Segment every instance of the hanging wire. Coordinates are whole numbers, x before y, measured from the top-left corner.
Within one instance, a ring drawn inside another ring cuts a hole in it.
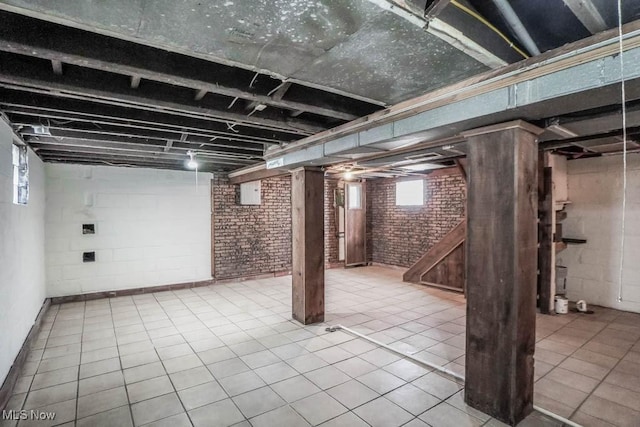
[[[626,205],[627,181],[627,122],[626,99],[626,90],[624,66],[623,52],[622,11],[622,0],[617,0],[618,16],[619,50],[619,55],[621,79],[621,92],[622,114],[623,140],[623,177],[622,212],[621,223],[620,258],[619,285],[617,301],[623,302],[623,269],[625,246]]]

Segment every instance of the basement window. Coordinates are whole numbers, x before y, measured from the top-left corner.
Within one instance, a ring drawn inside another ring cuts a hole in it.
[[[20,205],[27,205],[29,193],[29,185],[28,154],[26,146],[13,145],[12,151],[13,173],[13,203]]]
[[[420,206],[424,205],[424,180],[412,180],[410,181],[401,181],[396,183],[396,206]]]

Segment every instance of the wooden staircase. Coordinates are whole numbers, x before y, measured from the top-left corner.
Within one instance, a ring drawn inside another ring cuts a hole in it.
[[[402,279],[407,282],[424,284],[461,292],[464,292],[465,274],[465,254],[464,245],[467,229],[466,220],[463,220],[446,235],[405,272]]]

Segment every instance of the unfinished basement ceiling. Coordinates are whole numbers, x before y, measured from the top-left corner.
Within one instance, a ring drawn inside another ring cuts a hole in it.
[[[88,0],[84,1],[0,0],[0,107],[17,130],[45,161],[176,168],[183,169],[187,151],[196,151],[204,171],[226,171],[261,162],[265,148],[288,143],[356,119],[396,103],[519,60],[531,53],[492,0],[455,1],[409,0],[224,0],[215,2],[147,0]],[[616,25],[616,1],[550,0],[542,2],[509,1],[541,52]],[[640,0],[625,0],[623,22],[639,18]],[[507,42],[477,18],[482,15],[506,35]],[[439,15],[426,18],[423,14],[435,6]],[[575,5],[590,4],[588,16]]]

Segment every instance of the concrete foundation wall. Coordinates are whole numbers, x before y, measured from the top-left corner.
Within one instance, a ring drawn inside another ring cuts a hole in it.
[[[589,303],[630,311],[640,312],[640,264],[637,260],[637,255],[640,251],[640,154],[629,154],[628,159],[626,217],[624,245],[624,258],[622,262],[622,301],[618,301],[620,278],[622,229],[623,161],[622,156],[614,156],[568,161],[568,196],[571,202],[567,208],[567,219],[563,221],[563,236],[587,239],[587,244],[571,245],[565,250],[559,253],[557,263],[568,267],[567,295],[570,300],[584,299]]]
[[[36,155],[29,151],[29,170],[30,196],[27,206],[13,204],[12,132],[9,126],[0,119],[0,338],[0,385],[3,382],[28,333],[36,318],[45,298],[45,274],[44,253],[45,239],[44,224],[45,200],[44,165]]]
[[[47,164],[46,258],[47,272],[47,290],[49,296],[60,296],[179,283],[211,279],[211,217],[210,192],[211,174],[199,173],[197,188],[195,172],[113,167]],[[95,234],[83,234],[83,224],[95,224]],[[95,252],[95,262],[83,262],[83,252]]]

